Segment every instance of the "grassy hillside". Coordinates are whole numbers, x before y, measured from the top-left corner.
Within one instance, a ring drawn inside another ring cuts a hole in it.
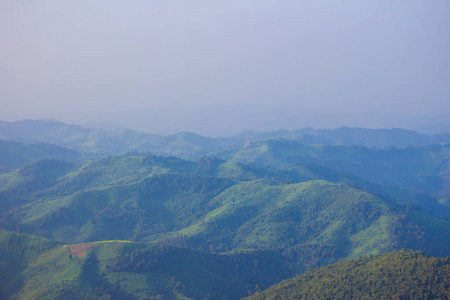
[[[108,297],[115,299],[238,299],[255,291],[255,285],[267,287],[283,279],[293,275],[279,255],[269,251],[253,251],[244,253],[210,254],[185,248],[180,248],[148,243],[132,243],[125,241],[108,241],[70,245],[65,245],[34,236],[4,231],[0,231],[0,274],[1,278],[0,297],[4,300],[14,296],[20,299],[103,299]]]
[[[0,214],[0,223],[3,228],[40,234],[64,242],[82,242],[106,239],[140,239],[139,236],[179,229],[188,224],[199,215],[204,214],[210,207],[207,202],[233,183],[227,179],[196,175],[196,164],[176,158],[165,158],[148,155],[110,157],[77,165],[54,160],[44,160],[15,171],[0,176],[1,187],[0,191],[2,212]]]
[[[345,261],[329,266],[313,270],[308,270],[305,274],[282,282],[264,291],[260,292],[246,299],[252,300],[263,299],[373,299],[450,299],[450,259],[429,257],[420,252],[404,251],[398,251],[385,254],[360,258],[353,260]]]
[[[180,240],[183,236],[189,245],[196,247],[211,245],[219,250],[255,248],[263,249],[272,248],[276,249],[292,260],[309,267],[334,262],[342,258],[355,257],[364,254],[384,252],[405,247],[424,250],[435,255],[448,255],[450,251],[450,222],[430,215],[417,208],[396,205],[363,191],[341,184],[335,184],[323,181],[312,181],[296,184],[280,184],[276,181],[264,180],[257,180],[232,186],[210,201],[217,207],[195,223],[181,230],[159,236],[158,239],[167,238],[177,235]]]
[[[79,242],[103,239],[140,239],[140,236],[175,230],[187,225],[210,209],[209,200],[231,184],[226,180],[188,175],[165,174],[145,179],[138,183],[98,188],[77,192],[64,196],[45,197],[10,210],[8,214],[3,214],[2,227],[13,229],[18,228],[26,232],[35,233],[62,241],[69,242]]]
[[[58,243],[44,238],[0,230],[0,298],[6,299],[24,287],[25,281],[26,271],[29,265],[35,262],[39,256],[58,245]]]
[[[217,157],[229,161],[233,161],[263,167],[269,167],[279,169],[284,169],[299,163],[311,163],[354,175],[376,184],[433,196],[443,204],[448,203],[449,176],[450,144],[429,146],[420,148],[409,147],[404,149],[390,148],[382,150],[351,146],[326,146],[322,145],[310,146],[287,140],[272,139],[261,142],[256,142],[242,147],[213,154]]]
[[[230,178],[236,181],[249,181],[263,178],[277,180],[284,183],[298,183],[310,180],[324,180],[337,183],[343,183],[364,190],[368,192],[397,203],[406,203],[414,205],[418,205],[430,213],[443,217],[450,221],[450,206],[447,202],[450,186],[447,182],[443,185],[449,187],[433,197],[424,193],[420,193],[372,182],[355,175],[316,163],[308,163],[300,162],[281,169],[270,168],[270,167],[252,164],[246,164],[235,161],[225,161],[212,157],[202,157],[198,162],[197,172],[205,175]],[[448,181],[450,169],[443,164],[440,168],[439,177],[441,177],[443,182]]]
[[[141,181],[156,174],[164,174],[169,172],[176,173],[191,173],[196,169],[196,164],[173,157],[166,158],[158,157],[151,155],[125,155],[121,156],[108,157],[76,164],[71,164],[63,161],[55,160],[45,160],[34,163],[24,167],[19,170],[0,175],[0,191],[4,203],[8,201],[20,204],[25,201],[30,201],[42,197],[57,196],[59,197],[82,191],[113,186],[124,185]]]
[[[301,145],[297,150],[286,144],[271,150],[272,143],[263,143],[254,152],[256,158],[288,160],[295,154],[319,159],[319,163],[303,162],[280,168],[271,168],[260,161],[252,165],[208,157],[192,162],[177,158],[135,153],[76,163],[48,159],[36,162],[0,176],[0,249],[1,297],[8,298],[14,295],[23,299],[46,298],[100,298],[137,299],[141,298],[170,299],[204,299],[236,299],[296,274],[309,267],[317,267],[368,254],[376,254],[402,248],[416,249],[435,256],[450,256],[450,222],[426,212],[417,206],[398,203],[416,194],[377,184],[348,173],[320,165],[321,154],[313,147]],[[447,148],[437,145],[433,162],[440,162]],[[334,154],[347,160],[347,149]],[[446,164],[441,164],[440,174],[447,174]],[[10,232],[4,230],[28,233],[52,239]],[[410,198],[415,201],[428,201],[424,198]]]
[[[79,243],[115,239],[139,241],[158,241],[216,252],[245,249],[274,249],[290,260],[303,266],[317,266],[364,254],[377,253],[405,247],[422,250],[435,255],[448,255],[450,251],[450,222],[431,215],[413,206],[399,205],[339,180],[343,174],[312,165],[298,165],[286,170],[275,170],[206,158],[194,164],[177,158],[163,158],[150,155],[110,157],[77,165],[51,160],[45,160],[0,176],[2,187],[0,191],[1,201],[0,225],[5,229],[37,234],[65,243]],[[308,180],[322,176],[335,179],[336,183],[320,180]]]

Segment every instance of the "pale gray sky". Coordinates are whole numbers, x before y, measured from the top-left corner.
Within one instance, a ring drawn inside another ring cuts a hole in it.
[[[259,0],[239,1],[162,1],[132,0],[128,1],[94,0],[1,0],[0,5],[0,119],[9,121],[27,118],[51,118],[67,122],[82,123],[101,121],[120,123],[127,127],[159,133],[169,133],[188,130],[210,135],[225,134],[247,129],[268,129],[351,125],[380,127],[407,126],[415,119],[444,122],[450,113],[450,0],[418,1],[276,1]]]

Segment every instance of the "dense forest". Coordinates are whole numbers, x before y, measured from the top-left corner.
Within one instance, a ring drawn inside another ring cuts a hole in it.
[[[420,252],[415,252],[403,250],[380,255],[363,257],[355,259],[343,261],[333,265],[313,270],[309,269],[303,274],[292,279],[286,280],[262,292],[258,292],[254,295],[246,299],[250,300],[265,299],[399,299],[450,299],[450,259],[429,257]]]
[[[378,130],[354,129],[280,131],[267,133],[247,132],[228,138],[207,138],[187,133],[166,137],[143,134],[124,130],[112,132],[44,120],[2,123],[0,150],[0,297],[26,299],[48,298],[125,299],[238,299],[255,294],[256,299],[349,298],[447,299],[450,251],[450,147],[448,135],[430,136],[406,130]],[[300,274],[266,291],[262,290]]]

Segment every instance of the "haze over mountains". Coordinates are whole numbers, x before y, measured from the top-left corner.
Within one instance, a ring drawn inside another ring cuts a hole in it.
[[[62,146],[67,146],[75,150],[98,153],[111,154],[123,153],[129,151],[150,151],[156,154],[169,154],[197,158],[203,154],[270,138],[281,138],[307,144],[342,145],[357,145],[372,148],[376,148],[416,146],[424,146],[433,144],[446,143],[450,141],[450,132],[430,135],[420,134],[414,131],[402,129],[370,129],[342,127],[334,130],[308,128],[296,130],[281,130],[270,132],[263,132],[247,131],[228,137],[211,138],[188,132],[183,132],[168,136],[162,136],[119,128],[113,126],[106,129],[95,129],[49,120],[25,120],[13,122],[0,121],[1,139],[18,141],[26,143],[51,143]]]
[[[320,109],[313,110],[296,103],[286,104],[280,103],[236,103],[232,104],[226,103],[222,104],[209,103],[205,104],[191,103],[181,103],[176,106],[167,106],[163,104],[147,109],[130,110],[126,108],[122,111],[111,116],[105,115],[101,112],[94,113],[89,117],[79,114],[80,119],[67,117],[60,119],[69,123],[88,124],[97,120],[104,120],[109,123],[116,124],[124,124],[127,128],[139,131],[155,133],[161,135],[169,135],[184,131],[191,131],[202,135],[214,137],[221,136],[230,136],[249,129],[256,131],[275,131],[279,129],[295,130],[303,127],[323,128],[358,127],[374,129],[379,128],[405,128],[413,130],[430,127],[432,132],[424,132],[428,134],[442,133],[443,128],[436,128],[434,124],[444,124],[448,133],[450,114],[444,111],[431,114],[423,113],[410,114],[400,111],[396,113],[388,112],[367,111],[352,113],[350,106],[348,112],[334,111],[324,111]],[[55,115],[50,118],[59,118]]]
[[[353,1],[333,5],[325,1],[280,3],[269,0],[229,1],[222,3],[149,2],[142,0],[125,3],[102,0],[68,3],[55,0],[46,0],[46,6],[14,1],[1,1],[0,6],[0,37],[3,46],[0,55],[0,97],[2,104],[0,119],[9,121],[44,118],[79,124],[102,121],[122,124],[131,129],[167,135],[189,130],[203,135],[231,135],[247,129],[271,131],[283,128],[291,130],[309,126],[316,128],[354,127],[375,128],[403,127],[411,129],[436,123],[448,124],[450,112],[449,99],[449,3],[445,0],[436,0],[433,7],[422,1],[411,1],[407,4],[383,0],[372,3]]]
[[[248,297],[258,299],[449,299],[450,213],[450,1],[275,1],[271,0],[183,1],[46,0],[42,1],[0,1],[0,263],[0,299],[236,300]]]

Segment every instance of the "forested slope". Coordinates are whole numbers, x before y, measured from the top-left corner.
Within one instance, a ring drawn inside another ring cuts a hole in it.
[[[188,299],[239,299],[255,291],[255,286],[266,287],[293,275],[280,255],[270,251],[251,251],[243,253],[212,254],[185,248],[180,248],[150,243],[133,243],[125,241],[105,241],[70,245],[57,243],[47,239],[29,235],[0,230],[0,298],[5,299],[11,298],[28,299]]]
[[[320,170],[297,165],[296,170],[278,171],[207,159],[194,163],[175,158],[165,158],[147,155],[109,157],[80,164],[73,164],[55,160],[44,160],[0,176],[2,187],[0,191],[1,201],[0,225],[5,229],[37,234],[65,243],[79,243],[113,239],[140,241],[157,241],[216,252],[244,249],[273,249],[295,264],[304,267],[318,266],[358,255],[382,252],[403,248],[419,249],[434,255],[444,256],[450,254],[450,222],[429,214],[415,206],[398,204],[343,182],[333,182],[308,179],[320,175]]]
[[[284,169],[289,168],[296,164],[303,163],[315,164],[342,172],[348,173],[378,185],[404,190],[424,195],[433,196],[435,200],[428,198],[427,202],[434,202],[432,206],[443,204],[441,209],[445,210],[450,218],[450,212],[446,207],[448,202],[449,178],[450,144],[436,145],[421,147],[375,149],[351,146],[341,146],[307,145],[292,141],[276,139],[270,139],[249,144],[239,148],[213,153],[217,157],[229,161],[233,161],[263,167],[268,167],[278,169]],[[437,214],[439,209],[431,208]]]
[[[300,274],[307,268],[314,268],[365,255],[383,253],[404,248],[422,251],[428,255],[443,257],[450,255],[450,225],[447,198],[449,145],[438,145],[421,148],[389,149],[381,150],[350,146],[310,146],[284,140],[266,140],[202,157],[194,162],[175,157],[164,157],[139,152],[103,157],[85,156],[86,161],[50,159],[36,161],[0,175],[0,225],[2,297],[35,298],[102,298],[137,299],[141,298],[170,299],[238,299],[287,278]],[[167,142],[181,145],[185,138],[197,138],[186,134]]]
[[[313,270],[309,270],[297,277],[282,282],[266,290],[244,299],[252,300],[263,299],[357,299],[450,299],[450,258],[436,258],[427,256],[420,252],[404,251],[397,251],[390,253],[360,258],[347,261],[343,261],[333,265]]]

